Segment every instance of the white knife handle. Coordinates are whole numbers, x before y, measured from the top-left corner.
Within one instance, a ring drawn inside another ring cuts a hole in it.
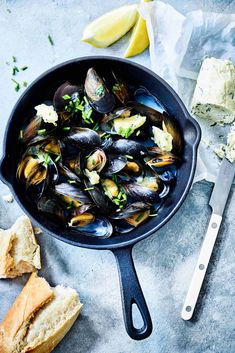
[[[205,275],[208,265],[213,249],[217,236],[222,219],[222,217],[218,215],[212,213],[212,215],[208,227],[200,252],[199,257],[197,263],[185,301],[181,314],[182,319],[187,320],[191,319],[194,311],[201,288]]]

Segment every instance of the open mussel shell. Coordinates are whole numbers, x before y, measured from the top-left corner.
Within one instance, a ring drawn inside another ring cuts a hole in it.
[[[65,183],[62,183],[55,185],[54,191],[56,196],[57,196],[62,199],[65,203],[68,203],[73,202],[73,206],[78,207],[83,204],[90,204],[91,202],[90,198],[78,187],[73,184]]]
[[[69,183],[75,183],[80,184],[81,182],[81,180],[78,175],[74,173],[68,168],[60,163],[59,162],[58,168],[59,174],[65,178]]]
[[[20,133],[20,138],[21,142],[26,143],[27,143],[31,140],[36,136],[38,136],[38,132],[41,128],[43,124],[43,122],[42,118],[38,116],[34,116],[26,126],[24,127],[23,128]]]
[[[113,110],[113,109],[115,105],[115,99],[112,93],[111,94],[105,85],[104,82],[94,69],[95,68],[90,68],[87,73],[87,75],[85,81],[85,91],[88,97],[89,101],[91,105],[97,112],[102,113],[107,113]]]
[[[101,145],[101,139],[99,135],[95,131],[88,128],[80,127],[72,127],[68,133],[64,138],[64,142],[67,142],[72,144],[79,148],[84,149],[91,150]]]
[[[85,164],[85,168],[91,171],[95,170],[93,171],[101,172],[101,171],[105,166],[107,159],[105,153],[101,148],[97,148],[97,149],[93,151],[87,156],[86,157]]]
[[[85,226],[81,227],[78,227],[74,228],[74,229],[78,235],[79,234],[97,238],[102,239],[108,238],[112,235],[113,231],[113,229],[112,225],[108,219],[102,216],[97,216],[93,221]]]
[[[129,101],[131,97],[131,93],[128,86],[127,85],[124,80],[113,71],[112,70],[110,82],[112,86],[112,91],[115,96],[120,103],[125,104]]]
[[[169,166],[157,168],[156,169],[157,174],[159,179],[160,179],[164,182],[167,183],[171,182],[176,178],[177,174],[177,167],[175,165],[171,165]]]
[[[122,188],[125,193],[133,200],[136,201],[141,201],[147,203],[153,203],[159,200],[159,191],[140,184],[136,182],[128,182],[122,184]]]
[[[40,149],[47,153],[53,154],[56,155],[61,155],[61,152],[63,148],[63,144],[57,137],[53,136],[38,136],[40,135],[36,136],[29,142],[28,146],[36,146]]]
[[[151,205],[150,204],[140,201],[138,202],[134,202],[130,204],[128,204],[125,208],[117,210],[116,212],[108,216],[112,219],[124,219],[130,217],[138,212],[142,212],[150,209],[151,207]]]
[[[54,95],[53,102],[54,107],[56,110],[57,111],[61,112],[65,111],[65,107],[67,104],[66,100],[62,97],[66,96],[70,96],[72,101],[79,97],[83,94],[83,89],[82,85],[77,85],[72,83],[68,81],[66,81],[60,86],[59,86]]]
[[[60,204],[57,199],[51,196],[42,196],[37,203],[37,207],[39,211],[46,215],[47,217],[53,221],[59,222],[59,224],[65,225],[66,223],[65,216],[63,208]]]
[[[174,150],[176,154],[180,155],[181,151],[182,153],[183,144],[183,140],[181,132],[176,119],[172,116],[164,116],[164,119],[162,124],[163,128],[163,130],[169,133],[173,138],[172,142],[173,144],[173,152]]]
[[[148,154],[148,152],[145,146],[142,144],[133,140],[125,139],[119,139],[115,141],[114,141],[110,147],[109,150],[112,154],[113,153],[125,155],[130,155],[137,158],[142,158]]]
[[[105,175],[109,175],[112,176],[112,175],[117,173],[124,169],[124,168],[126,165],[127,161],[127,157],[122,155],[107,155],[107,162],[106,166],[104,170]]]
[[[88,179],[85,179],[85,185],[87,190],[95,205],[99,208],[99,212],[102,214],[106,214],[107,215],[113,212],[116,208],[115,206],[109,198],[109,197],[105,195],[104,191],[98,186],[96,185],[92,185]]]
[[[165,166],[174,164],[179,162],[180,160],[180,158],[169,152],[165,152],[160,150],[158,154],[157,152],[154,157],[150,159],[145,158],[146,163],[149,167],[155,171],[157,171],[157,169],[155,168],[163,167]],[[150,153],[155,153],[151,151],[153,151],[154,147],[152,148],[150,147],[151,150]]]
[[[127,223],[128,223],[136,228],[137,227],[142,223],[147,220],[150,214],[150,210],[145,210],[147,211],[141,211],[134,214],[125,219]]]
[[[153,95],[144,87],[139,87],[134,93],[134,95],[135,101],[141,104],[149,107],[161,113],[166,112],[166,109],[162,103]]]
[[[71,217],[68,223],[68,226],[72,228],[80,228],[85,227],[91,223],[95,220],[95,216],[91,213],[87,212],[82,212],[84,213],[79,213]]]

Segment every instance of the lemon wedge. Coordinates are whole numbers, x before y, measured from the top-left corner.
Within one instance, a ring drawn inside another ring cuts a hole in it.
[[[135,24],[138,18],[137,3],[132,5],[127,5],[119,8],[107,13],[93,21],[86,27],[83,33],[82,41],[87,42],[92,45],[99,48],[103,48],[107,47],[115,42],[128,32]]]
[[[125,58],[131,57],[139,54],[143,52],[149,45],[149,39],[147,31],[146,22],[140,15],[132,31],[132,35],[131,36],[129,45],[124,55]],[[148,2],[152,0],[144,0],[144,2]]]

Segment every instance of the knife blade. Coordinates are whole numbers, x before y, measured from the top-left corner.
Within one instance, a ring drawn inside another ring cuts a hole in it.
[[[190,320],[193,314],[201,288],[206,272],[214,246],[219,230],[222,219],[222,217],[233,181],[235,173],[235,164],[230,163],[225,157],[221,164],[210,199],[209,204],[212,208],[212,212],[207,230],[203,242],[195,269],[183,307],[181,314],[182,319],[186,320]]]

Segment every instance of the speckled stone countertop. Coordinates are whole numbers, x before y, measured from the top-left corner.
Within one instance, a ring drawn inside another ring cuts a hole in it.
[[[152,335],[146,340],[139,342],[131,340],[126,334],[123,322],[117,270],[113,255],[107,251],[94,251],[72,247],[43,234],[37,236],[42,251],[43,269],[39,272],[52,284],[67,284],[77,289],[84,304],[84,310],[74,326],[60,345],[56,348],[54,352],[98,353],[235,353],[235,347],[235,219],[235,197],[232,189],[216,245],[194,319],[186,323],[179,317],[198,254],[210,213],[208,202],[213,185],[204,181],[194,185],[178,213],[159,231],[135,246],[133,254],[138,275],[152,318],[154,327]],[[4,63],[11,60],[12,55],[16,56],[19,65],[28,65],[29,69],[19,76],[20,81],[25,80],[29,83],[47,69],[58,63],[75,57],[89,55],[108,55],[121,56],[126,46],[126,37],[113,46],[105,50],[97,50],[80,41],[82,29],[92,19],[113,8],[132,2],[123,0],[104,1],[90,0],[39,0],[0,0],[0,93],[0,118],[1,124],[0,135],[1,149],[5,126],[10,112],[19,95],[15,93],[10,74],[10,67]],[[235,0],[194,0],[172,0],[168,2],[184,13],[196,9],[230,12],[235,12]],[[26,281],[28,276],[12,280],[0,280],[0,318],[1,320]],[[0,228],[8,228],[22,212],[16,202],[9,204],[0,199]],[[148,50],[133,60],[149,67]],[[8,193],[7,187],[0,183],[0,196]],[[53,39],[54,46],[49,45],[48,38],[49,33]]]

